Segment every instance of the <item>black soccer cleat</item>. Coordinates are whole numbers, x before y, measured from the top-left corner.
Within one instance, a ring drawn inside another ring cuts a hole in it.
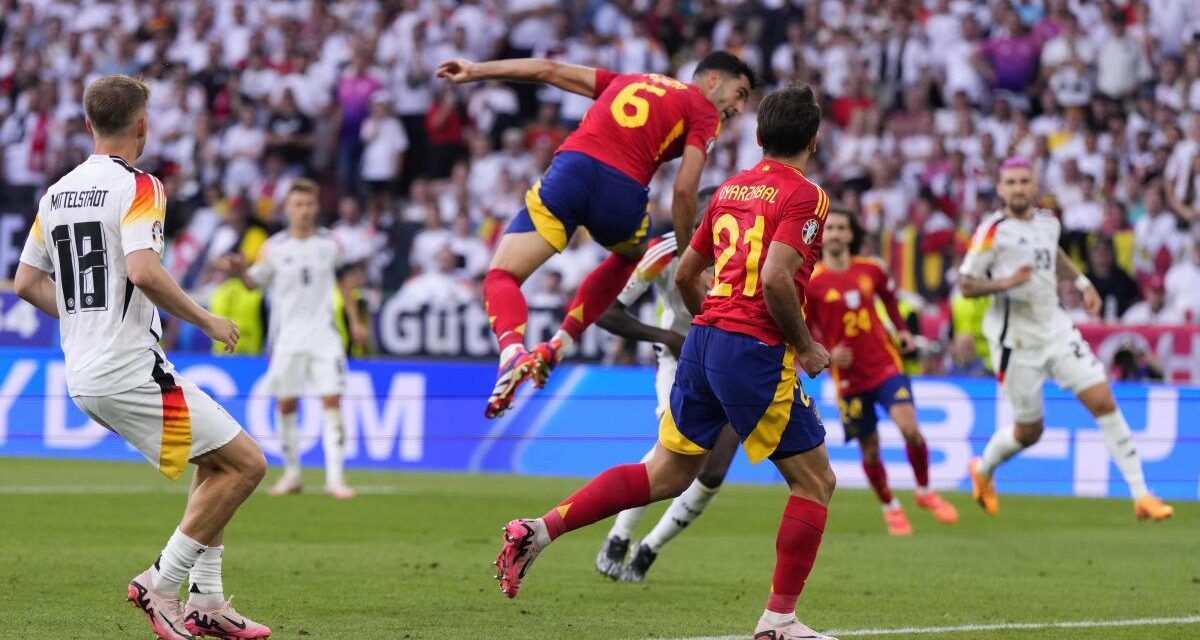
[[[620,581],[624,582],[639,583],[644,581],[647,573],[657,557],[657,553],[651,550],[649,546],[639,543],[632,559],[620,574]]]
[[[629,539],[611,536],[605,540],[597,556],[595,565],[598,572],[614,580],[619,578],[623,570],[630,543]]]

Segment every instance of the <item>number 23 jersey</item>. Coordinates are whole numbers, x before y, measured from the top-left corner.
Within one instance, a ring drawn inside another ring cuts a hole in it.
[[[960,274],[986,280],[994,280],[1010,277],[1026,264],[1034,269],[1029,282],[995,295],[983,323],[983,333],[992,344],[1013,348],[1037,348],[1060,339],[1072,331],[1074,324],[1060,305],[1057,288],[1056,264],[1061,227],[1056,217],[1050,211],[1035,209],[1028,220],[1013,218],[1000,211],[984,218],[973,237],[960,268]]]
[[[736,175],[721,185],[713,196],[702,223],[692,239],[691,249],[715,261],[713,283],[693,324],[716,327],[726,331],[745,334],[773,346],[784,342],[784,337],[766,305],[761,278],[761,271],[772,242],[787,244],[804,259],[794,279],[802,302],[809,277],[820,256],[823,224],[829,208],[828,197],[821,188],[806,178],[800,170],[776,161],[764,159],[755,166]]]
[[[124,392],[151,381],[157,368],[167,361],[158,345],[162,332],[157,308],[128,279],[126,256],[135,251],[149,249],[161,255],[164,247],[163,232],[166,197],[162,184],[154,176],[131,167],[117,156],[93,155],[52,185],[40,200],[37,216],[20,258],[23,263],[54,275],[67,387],[71,396],[104,396]]]
[[[325,230],[318,230],[312,235],[302,239],[293,237],[285,230],[270,237],[261,250],[255,262],[248,271],[248,275],[264,289],[271,302],[270,329],[272,354],[303,353],[319,357],[344,357],[344,349],[334,321],[333,295],[337,282],[336,272],[340,262],[341,250],[336,240]]]

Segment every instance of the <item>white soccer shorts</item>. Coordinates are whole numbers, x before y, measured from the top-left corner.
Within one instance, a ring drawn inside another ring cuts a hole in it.
[[[1105,365],[1096,357],[1088,344],[1076,329],[1064,340],[1054,341],[1043,349],[1017,349],[993,348],[996,368],[1005,397],[1009,400],[1016,422],[1023,424],[1035,423],[1043,418],[1044,412],[1043,384],[1048,377],[1062,388],[1076,395],[1089,388],[1107,381]]]
[[[99,424],[118,434],[136,449],[169,480],[179,479],[189,461],[224,446],[242,432],[242,428],[215,400],[174,371],[166,371],[156,367],[154,380],[128,391],[106,396],[74,396],[73,401],[87,415]]]
[[[304,353],[280,353],[271,356],[268,374],[268,385],[271,393],[278,398],[290,399],[305,396],[306,382],[311,383],[308,389],[313,395],[324,397],[341,395],[344,391],[346,374],[346,361],[344,356],[317,356]]]

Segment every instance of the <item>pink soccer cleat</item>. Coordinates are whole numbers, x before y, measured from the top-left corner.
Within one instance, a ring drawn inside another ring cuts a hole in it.
[[[883,513],[884,518],[889,534],[895,536],[910,536],[914,533],[912,527],[902,507],[896,506],[897,507],[885,509]]]
[[[235,611],[230,601],[225,601],[219,607],[212,609],[202,609],[194,606],[189,602],[186,607],[185,624],[188,631],[197,637],[210,637],[226,639],[260,639],[267,638],[272,634],[270,629],[243,616]]]
[[[290,476],[285,474],[272,486],[268,492],[270,496],[275,497],[287,495],[297,495],[303,492],[303,480],[298,476]]]
[[[184,621],[184,607],[177,594],[161,594],[151,590],[150,569],[132,579],[127,588],[127,599],[136,608],[143,612],[157,638],[161,640],[192,640],[193,636],[186,629]]]
[[[775,625],[761,618],[753,636],[753,640],[837,640],[836,638],[818,633],[809,627],[794,619],[781,625]]]
[[[512,520],[503,528],[504,544],[494,564],[497,568],[495,577],[500,583],[500,590],[509,598],[516,598],[521,582],[532,563],[542,553],[542,548],[538,543],[533,520]]]
[[[522,348],[500,367],[497,376],[497,380],[485,410],[485,418],[494,419],[504,414],[511,406],[513,397],[521,384],[528,380],[531,369],[535,366],[535,356],[527,352]]]
[[[915,497],[915,501],[918,507],[930,511],[937,521],[944,524],[955,524],[959,519],[959,515],[955,507],[935,492],[931,491],[919,492]]]
[[[344,484],[338,485],[326,485],[325,492],[327,496],[340,500],[349,500],[355,497],[356,493],[354,490]]]

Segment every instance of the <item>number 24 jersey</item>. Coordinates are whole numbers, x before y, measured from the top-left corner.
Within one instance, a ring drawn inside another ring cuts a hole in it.
[[[765,158],[752,168],[738,174],[721,185],[714,195],[700,227],[694,235],[691,248],[714,261],[714,278],[699,315],[693,323],[751,336],[768,345],[778,345],[785,339],[766,305],[760,276],[771,242],[782,242],[801,254],[803,262],[794,279],[802,300],[810,274],[821,255],[822,231],[830,200],[821,188],[807,179],[799,169]]]

